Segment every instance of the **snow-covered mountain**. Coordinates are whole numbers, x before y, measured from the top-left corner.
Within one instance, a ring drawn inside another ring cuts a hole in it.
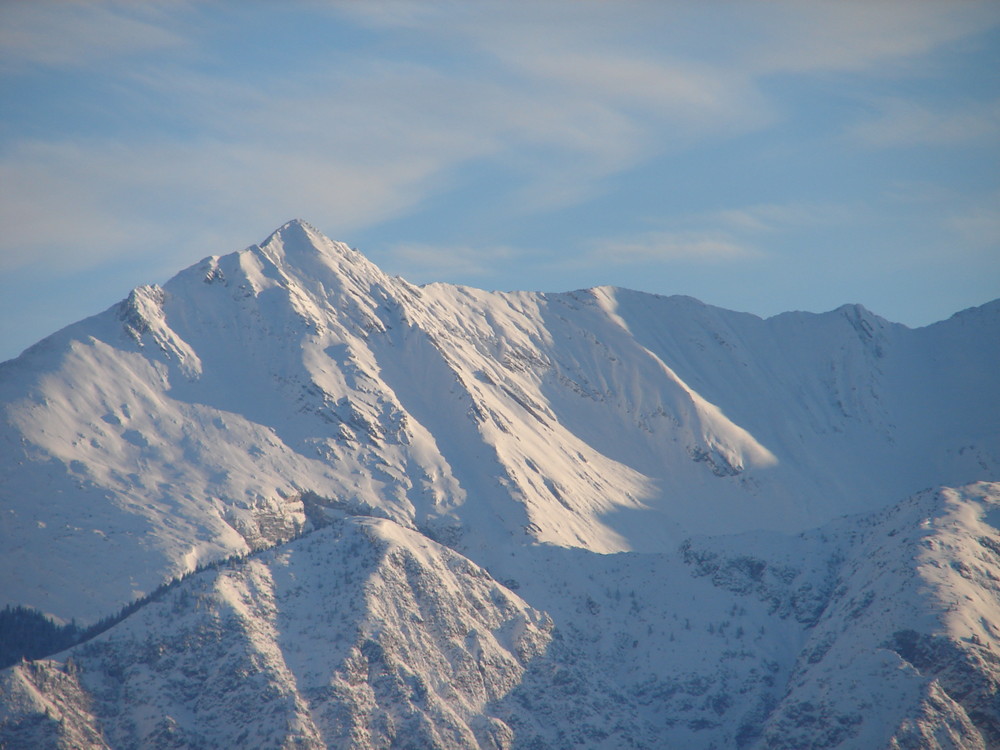
[[[681,299],[606,287],[562,294],[494,293],[442,284],[419,287],[386,275],[357,252],[294,220],[259,245],[194,265],[163,286],[138,287],[122,304],[56,333],[0,367],[0,603],[30,607],[65,622],[92,623],[155,591],[155,597],[106,631],[50,659],[24,663],[0,673],[0,746],[149,747],[1000,747],[1000,300],[915,331],[851,305],[823,315],[789,313],[766,320]],[[156,587],[207,565],[175,586]]]

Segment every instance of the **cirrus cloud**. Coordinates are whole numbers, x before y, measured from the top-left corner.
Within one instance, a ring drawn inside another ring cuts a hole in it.
[[[723,232],[701,231],[652,231],[636,235],[616,238],[605,238],[595,242],[585,257],[587,262],[623,264],[642,263],[661,263],[678,261],[714,263],[737,260],[745,260],[762,257],[763,253]]]

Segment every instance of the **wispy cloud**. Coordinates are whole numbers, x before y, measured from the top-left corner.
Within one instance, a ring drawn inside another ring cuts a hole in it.
[[[469,276],[486,277],[497,274],[500,266],[524,255],[524,251],[504,246],[484,247],[468,245],[437,245],[414,243],[404,243],[391,246],[387,251],[394,268],[400,269],[401,274],[406,278],[420,282],[430,280],[445,280]]]
[[[555,95],[561,101],[587,101],[640,123],[654,121],[680,129],[697,128],[702,137],[725,130],[755,128],[770,121],[774,112],[749,79],[745,67],[703,55],[705,38],[720,35],[717,15],[709,11],[692,12],[686,4],[633,2],[611,4],[586,0],[582,2],[550,2],[518,6],[502,2],[486,2],[471,4],[423,3],[415,13],[409,3],[382,3],[337,6],[376,27],[406,28],[409,32],[471,55],[503,72],[510,84],[528,92],[541,103]]]
[[[880,147],[904,147],[926,145],[959,145],[977,142],[993,143],[1000,139],[1000,100],[985,102],[966,103],[946,109],[933,109],[921,103],[899,99],[891,99],[879,103],[877,116],[872,119],[858,123],[848,132],[851,137],[869,146]]]
[[[963,211],[953,214],[948,221],[949,227],[956,232],[965,247],[974,251],[990,250],[996,258],[1000,258],[1000,212],[1000,191],[988,196],[987,200],[979,202]]]
[[[185,3],[142,2],[143,3],[41,0],[37,2],[6,2],[0,5],[0,70],[19,67],[28,64],[78,68],[100,61],[125,58],[150,52],[187,47],[188,43],[183,35],[169,28],[169,22]]]
[[[844,220],[850,215],[851,211],[844,206],[831,204],[797,203],[782,204],[763,204],[717,211],[693,219],[697,221],[718,224],[731,230],[746,233],[786,231],[828,224]]]
[[[947,2],[900,0],[883,0],[869,3],[832,0],[779,0],[756,9],[750,22],[757,27],[746,36],[746,64],[758,74],[834,72],[869,72],[883,77],[922,66],[927,55],[945,45],[977,32],[998,22],[997,6],[993,3],[962,0]]]
[[[718,7],[684,3],[605,3],[587,1],[568,3],[290,3],[302,23],[364,24],[392,40],[355,54],[320,45],[294,75],[262,72],[250,78],[239,67],[213,66],[211,29],[225,26],[226,4],[90,2],[0,4],[0,71],[13,76],[23,65],[70,66],[82,74],[98,69],[121,99],[104,102],[107,128],[117,125],[119,105],[144,124],[112,137],[84,136],[70,124],[47,140],[8,129],[0,150],[0,173],[9,189],[0,212],[6,235],[0,250],[0,268],[78,257],[78,261],[132,251],[133,238],[142,232],[174,241],[179,223],[264,227],[299,214],[344,234],[404,215],[454,187],[461,171],[486,164],[509,179],[497,210],[512,216],[570,206],[601,194],[615,177],[651,159],[770,127],[783,115],[763,83],[774,74],[850,71],[884,75],[884,66],[913,60],[976,29],[986,11],[977,3],[901,3],[785,2],[729,5],[734,30],[719,27]],[[746,233],[788,225],[790,208],[760,207],[733,210],[713,221],[619,241],[616,257],[627,259],[731,259],[754,254]],[[964,118],[930,113],[908,126],[906,104],[888,106],[882,119],[859,126],[854,135],[871,143],[969,137],[997,123],[994,104]],[[454,251],[453,261],[477,274],[473,254]],[[167,67],[157,55],[174,52]]]
[[[792,202],[785,204],[760,204],[691,214],[672,220],[668,228],[596,240],[583,255],[581,262],[585,264],[608,263],[614,264],[661,263],[712,263],[761,260],[770,256],[760,245],[773,241],[777,235],[789,235],[819,226],[828,225],[844,220],[851,212],[846,206]]]
[[[654,231],[641,234],[616,238],[605,238],[595,242],[583,258],[583,262],[588,264],[605,263],[620,264],[686,262],[704,262],[713,263],[762,257],[762,253],[753,247],[723,232],[699,231],[672,232],[668,231]]]
[[[139,226],[155,225],[157,214],[213,215],[213,221],[240,225],[262,215],[322,217],[323,224],[345,233],[412,211],[424,200],[448,188],[453,172],[473,162],[491,161],[516,177],[503,211],[544,211],[594,197],[603,179],[637,163],[656,149],[652,125],[628,107],[674,96],[684,120],[697,122],[696,104],[715,95],[703,76],[686,81],[661,66],[608,57],[588,62],[587,70],[560,67],[557,58],[562,50],[548,50],[532,76],[521,70],[517,79],[505,82],[502,74],[468,75],[459,67],[445,69],[424,63],[354,58],[347,67],[335,52],[321,58],[324,64],[293,79],[263,75],[255,81],[191,68],[134,65],[119,72],[122,90],[144,92],[131,106],[147,108],[151,128],[115,138],[74,138],[71,130],[61,141],[13,141],[0,159],[0,167],[18,193],[3,210],[17,229],[8,236],[2,266],[85,258],[50,219],[65,216],[66,224],[88,228],[85,236],[100,247],[95,257],[126,251]],[[138,24],[135,45],[112,45],[103,54],[123,56],[176,41],[169,32],[143,40],[145,26],[117,5],[93,6],[93,17],[78,30],[79,46],[93,43],[89,29],[105,24],[113,41]],[[46,7],[34,21],[37,35],[53,11]],[[80,65],[97,58],[97,50],[81,53]]]
[[[229,236],[246,244],[248,231],[265,232],[291,216],[323,217],[324,223],[346,232],[409,209],[428,190],[422,183],[435,178],[437,164],[414,154],[380,163],[377,169],[336,152],[316,156],[295,148],[259,148],[256,142],[230,143],[211,138],[190,145],[167,142],[121,143],[106,141],[85,144],[23,144],[0,163],[0,224],[6,227],[0,254],[0,269],[48,263],[76,269],[114,256],[166,248],[190,258],[197,226],[231,230]],[[164,222],[163,216],[186,216],[185,222]],[[204,253],[218,252],[220,248],[205,248]]]
[[[127,252],[131,238],[154,228],[150,225],[145,226],[127,211],[115,210],[109,185],[117,180],[106,173],[108,163],[75,145],[28,142],[20,144],[0,162],[0,226],[4,226],[4,235],[0,250],[0,270],[7,271],[29,266],[54,267],[65,272],[95,265]]]

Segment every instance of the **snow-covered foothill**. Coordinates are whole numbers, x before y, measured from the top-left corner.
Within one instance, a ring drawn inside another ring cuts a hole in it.
[[[193,576],[104,634],[53,660],[26,663],[0,673],[0,733],[6,746],[42,747],[64,742],[76,747],[385,747],[403,744],[428,748],[502,747],[512,731],[487,709],[517,684],[527,664],[547,646],[551,622],[465,559],[418,534],[385,520],[356,518],[338,522],[285,546]]]

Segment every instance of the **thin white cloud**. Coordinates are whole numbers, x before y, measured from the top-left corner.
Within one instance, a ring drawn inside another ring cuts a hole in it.
[[[182,3],[142,2],[99,2],[92,0],[70,0],[59,2],[52,0],[41,0],[36,2],[5,2],[0,5],[0,68],[14,68],[29,64],[79,68],[100,61],[117,59],[149,52],[183,48],[188,44],[182,35],[167,28],[166,22],[181,9]]]
[[[584,258],[587,263],[609,263],[618,264],[686,262],[706,262],[713,263],[756,258],[762,256],[761,252],[725,233],[708,231],[653,231],[637,235],[615,238],[605,238],[595,243]]]
[[[439,50],[446,63],[429,54],[384,54],[386,47],[345,57],[335,49],[317,49],[312,65],[292,80],[276,73],[249,80],[240,72],[184,63],[211,56],[203,34],[183,33],[208,5],[161,3],[7,3],[0,5],[0,47],[5,66],[24,64],[118,67],[111,73],[133,107],[145,109],[150,126],[111,139],[80,138],[70,130],[46,143],[8,138],[0,155],[0,173],[11,190],[0,210],[6,236],[0,251],[0,269],[23,265],[26,252],[51,261],[128,252],[138,230],[173,238],[176,223],[255,226],[301,215],[343,234],[406,214],[455,185],[462,169],[487,164],[511,179],[498,210],[510,215],[570,205],[599,195],[609,179],[660,154],[767,127],[779,114],[760,86],[767,74],[837,70],[878,72],[887,62],[913,59],[967,33],[983,12],[974,4],[873,4],[816,2],[725,5],[738,23],[727,32],[713,3],[584,3],[331,3],[325,12],[362,20],[385,34],[411,32],[421,52]],[[618,243],[620,261],[745,258],[754,253],[744,234],[789,226],[789,207],[751,207],[733,211],[687,231],[652,233]],[[168,68],[140,62],[165,50],[184,51]],[[453,251],[453,260],[476,274],[474,255]],[[319,11],[324,5],[292,5]]]
[[[398,269],[405,278],[418,281],[435,280],[473,276],[489,276],[498,274],[500,265],[522,256],[523,252],[514,248],[502,246],[484,247],[465,245],[436,245],[416,243],[402,243],[391,246],[387,251],[393,268]]]
[[[337,4],[339,8],[374,26],[405,29],[433,41],[493,61],[513,84],[533,90],[538,100],[581,98],[641,122],[649,118],[661,125],[699,133],[701,137],[722,131],[747,130],[771,121],[773,113],[741,66],[724,63],[699,53],[706,36],[729,36],[721,30],[715,12],[695,11],[681,3],[622,2],[613,4],[586,0],[582,2],[550,2],[520,5],[501,2],[462,3],[423,3],[415,12],[410,3]]]
[[[925,56],[943,46],[1000,22],[1000,13],[995,3],[960,0],[939,1],[913,0],[881,0],[877,2],[855,2],[839,0],[781,0],[764,4],[755,4],[755,24],[770,21],[767,31],[757,27],[758,34],[748,35],[746,63],[757,73],[867,72],[877,75],[891,75],[922,64]]]
[[[65,272],[96,265],[127,252],[132,238],[155,227],[155,222],[145,226],[128,212],[116,209],[108,194],[109,183],[115,183],[104,171],[108,165],[102,160],[92,161],[93,154],[76,146],[27,142],[0,161],[0,226],[5,227],[0,253],[0,272],[31,266],[50,267]]]
[[[880,103],[878,117],[857,124],[848,132],[849,136],[866,145],[876,147],[903,147],[929,145],[959,145],[973,143],[994,143],[1000,140],[1000,100],[953,106],[946,110],[932,109],[917,102],[900,99],[891,99]]]
[[[845,219],[852,212],[846,206],[793,202],[785,204],[761,204],[694,214],[675,218],[669,228],[631,235],[603,238],[594,242],[583,257],[584,264],[605,263],[620,264],[653,263],[711,263],[758,260],[769,256],[757,246],[761,235],[777,235],[793,233],[813,227],[832,224]]]
[[[462,44],[492,55],[531,74],[568,80],[589,78],[580,72],[596,71],[589,81],[597,90],[611,83],[621,95],[685,89],[646,75],[675,63],[691,71],[701,67],[729,83],[775,73],[870,72],[878,75],[899,73],[898,65],[920,65],[925,56],[945,45],[1000,23],[1000,7],[987,0],[880,0],[874,3],[851,0],[777,0],[737,3],[692,3],[682,0],[602,2],[598,0],[575,0],[517,4],[496,0],[473,3],[435,2],[334,2],[331,7],[375,28],[407,30],[446,44]],[[564,63],[575,53],[579,60],[574,66]]]
[[[738,70],[720,68],[667,56],[657,58],[620,49],[595,50],[568,39],[562,47],[547,43],[535,49],[522,47],[506,55],[505,62],[526,77],[544,87],[551,86],[629,114],[641,121],[652,122],[675,129],[679,135],[697,134],[699,138],[723,132],[739,132],[754,129],[770,122],[774,116],[756,89]]]
[[[732,231],[741,232],[776,232],[829,224],[848,219],[852,211],[843,206],[831,204],[789,203],[785,204],[763,204],[718,211],[694,218],[698,222],[722,225]]]
[[[304,215],[345,233],[413,210],[422,200],[449,186],[449,173],[475,160],[502,159],[505,168],[519,171],[528,187],[517,200],[536,209],[567,204],[592,194],[594,181],[639,159],[644,134],[624,115],[578,94],[548,95],[409,63],[359,62],[349,70],[321,70],[294,81],[264,79],[253,85],[213,74],[142,69],[125,71],[122,77],[147,93],[154,115],[198,133],[197,139],[179,139],[166,129],[111,139],[68,140],[48,143],[28,141],[9,145],[0,165],[17,194],[1,210],[14,230],[8,234],[0,266],[22,265],[27,257],[50,262],[86,257],[50,217],[65,217],[66,224],[87,227],[86,240],[100,245],[94,259],[126,250],[139,216],[153,225],[166,207],[195,218],[210,213],[215,221],[236,222],[259,215]],[[525,157],[549,149],[544,161]],[[121,228],[124,215],[133,217],[128,231]]]
[[[188,229],[183,224],[253,228],[266,217],[258,232],[274,227],[289,216],[322,217],[323,223],[345,233],[405,211],[427,190],[422,182],[433,179],[439,165],[416,154],[379,165],[378,169],[331,154],[314,155],[306,151],[256,148],[257,143],[231,144],[213,139],[191,144],[98,142],[85,144],[23,144],[0,164],[0,224],[6,227],[0,254],[0,269],[45,263],[74,268],[115,256],[135,253],[137,239],[160,248],[185,242]],[[163,215],[185,215],[187,222],[164,223]]]
[[[952,215],[947,222],[950,229],[956,232],[963,247],[953,248],[957,250],[968,249],[974,251],[989,250],[996,258],[1000,258],[1000,212],[1000,192],[996,192],[973,206]]]
[[[955,202],[957,196],[956,191],[948,186],[925,180],[895,180],[890,183],[883,197],[893,203],[934,206],[940,206]]]

